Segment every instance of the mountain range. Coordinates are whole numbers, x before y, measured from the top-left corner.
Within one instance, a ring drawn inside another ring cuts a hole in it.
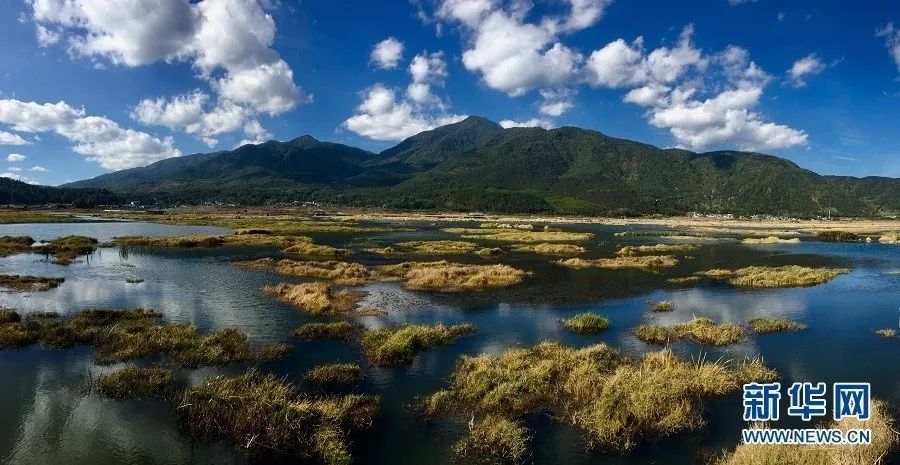
[[[298,201],[320,201],[343,205],[414,209],[607,215],[652,214],[678,214],[692,211],[713,213],[766,214],[809,217],[818,215],[869,216],[900,212],[900,178],[823,176],[778,157],[757,153],[729,151],[698,153],[680,149],[661,149],[647,144],[610,137],[596,131],[572,127],[551,129],[518,127],[505,129],[486,118],[472,116],[462,121],[420,133],[379,154],[306,136],[285,142],[273,141],[240,147],[233,150],[171,158],[147,166],[114,172],[64,185],[63,189],[92,189],[155,204],[216,202],[250,204]]]

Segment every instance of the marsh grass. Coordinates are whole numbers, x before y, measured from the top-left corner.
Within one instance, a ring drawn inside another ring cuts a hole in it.
[[[668,301],[661,301],[651,305],[651,311],[656,312],[671,312],[675,310],[675,306],[672,302]]]
[[[389,246],[383,247],[372,247],[363,249],[364,251],[375,254],[385,256],[390,256],[396,254],[397,250],[393,247]]]
[[[816,233],[816,238],[821,241],[830,242],[855,242],[860,240],[860,237],[856,234],[851,232],[838,230],[824,230]]]
[[[896,329],[890,328],[880,329],[875,331],[875,334],[883,338],[890,339],[896,338],[898,333]]]
[[[564,256],[577,255],[586,252],[586,248],[572,244],[541,242],[543,243],[531,244],[517,244],[513,245],[512,249],[517,252],[536,253],[536,254],[556,256]]]
[[[0,239],[0,257],[3,257],[16,254],[28,252],[32,250],[32,246],[35,241],[31,237],[25,236],[2,236]]]
[[[495,247],[491,248],[481,248],[472,253],[479,256],[485,258],[493,257],[501,255],[503,253],[502,249]]]
[[[163,248],[181,248],[185,249],[198,248],[215,248],[224,246],[243,247],[279,247],[286,253],[297,255],[312,256],[341,256],[346,255],[350,252],[345,249],[340,249],[325,245],[315,244],[311,238],[306,236],[274,235],[270,233],[254,233],[246,231],[241,234],[225,235],[187,235],[164,237],[136,236],[126,236],[114,238],[114,244],[125,246],[139,246]]]
[[[271,270],[284,275],[324,279],[340,285],[359,285],[367,283],[377,278],[369,268],[358,263],[339,261],[299,261],[288,259],[276,260],[272,258],[264,258],[259,260],[236,262],[237,266],[248,269],[263,270]]]
[[[811,445],[739,444],[733,452],[723,454],[715,465],[751,465],[766,464],[813,465],[860,465],[881,464],[898,449],[898,437],[893,420],[885,403],[873,398],[869,419],[865,421],[849,418],[822,426],[826,428],[838,428],[845,432],[851,429],[871,429],[872,439],[871,444],[850,445]],[[752,425],[753,428],[766,428],[766,425]]]
[[[274,360],[282,358],[288,355],[293,349],[293,345],[286,343],[273,343],[261,347],[256,353],[256,358],[262,360]]]
[[[793,321],[784,319],[765,317],[758,317],[749,319],[748,323],[754,332],[758,334],[768,334],[789,331],[799,331],[807,329],[807,325]]]
[[[560,320],[561,324],[567,329],[582,334],[596,334],[602,332],[610,327],[610,323],[608,319],[595,313],[586,312],[567,319]]]
[[[475,251],[477,247],[475,243],[463,241],[441,240],[435,240],[431,241],[412,241],[402,242],[394,244],[394,248],[400,248],[409,250],[418,254],[431,255],[441,255],[466,254]]]
[[[357,307],[364,294],[358,291],[345,290],[335,291],[331,285],[321,282],[311,282],[298,284],[280,283],[276,285],[263,287],[263,291],[274,296],[279,300],[300,310],[313,315],[335,315],[348,313]]]
[[[744,238],[741,242],[745,244],[798,244],[801,242],[799,238],[781,238],[777,236],[766,236],[768,237],[756,238]]]
[[[529,451],[528,447],[529,437],[527,429],[517,422],[501,416],[490,415],[478,421],[472,419],[469,423],[468,434],[453,445],[452,450],[454,462],[461,464],[500,465],[515,465],[524,463]]]
[[[879,238],[879,242],[883,243],[892,244],[896,244],[900,243],[900,232],[884,232]]]
[[[0,210],[0,224],[42,223],[58,223],[69,222],[73,220],[74,216],[69,214],[53,213],[38,211],[4,210]]]
[[[519,284],[530,273],[510,266],[501,264],[477,265],[454,263],[443,261],[434,262],[405,262],[389,265],[383,265],[376,268],[376,272],[383,277],[400,279],[408,289],[419,290],[428,290],[444,292],[458,292],[468,290],[480,290],[488,288],[503,287]]]
[[[368,359],[380,367],[387,367],[411,364],[416,356],[423,351],[436,346],[450,344],[460,337],[475,332],[476,326],[469,324],[450,326],[439,325],[408,325],[392,328],[385,328],[367,332],[363,335],[362,342],[363,349]]]
[[[351,363],[334,363],[315,367],[307,372],[304,379],[317,384],[347,384],[354,383],[360,380],[362,376],[362,370],[359,365]]]
[[[54,239],[46,243],[33,247],[34,252],[53,256],[53,263],[61,265],[69,265],[79,256],[91,254],[98,248],[98,240],[90,237],[71,235]]]
[[[566,347],[556,342],[545,342],[532,347],[508,349],[498,356],[462,356],[451,374],[448,387],[433,394],[423,402],[426,413],[433,415],[457,415],[461,412],[479,417],[498,416],[514,419],[533,412],[551,412],[554,418],[581,429],[591,447],[622,452],[634,448],[640,441],[667,436],[703,426],[701,398],[725,395],[737,391],[744,382],[775,380],[777,373],[765,367],[758,358],[737,363],[722,361],[684,361],[667,350],[650,353],[636,360],[625,359],[604,343],[578,349]]]
[[[562,266],[575,269],[581,269],[594,267],[598,268],[613,269],[626,269],[631,268],[645,270],[654,270],[662,268],[668,268],[677,266],[680,261],[673,256],[669,255],[646,255],[644,256],[622,256],[611,258],[589,259],[573,258],[555,261],[555,263]]]
[[[332,465],[343,465],[351,463],[350,438],[352,434],[371,427],[379,410],[379,400],[376,396],[356,395],[314,397],[300,392],[292,385],[271,375],[264,375],[252,371],[236,377],[212,379],[186,390],[178,410],[189,431],[198,437],[212,439],[225,439],[252,452],[269,451],[284,455],[292,455],[305,460]]]
[[[462,237],[467,239],[488,240],[502,242],[531,243],[558,242],[574,242],[587,240],[593,237],[593,233],[583,232],[551,231],[539,231],[504,228],[447,228],[442,231],[454,234],[458,234]]]
[[[29,291],[33,292],[42,291],[46,291],[57,287],[64,282],[64,278],[20,275],[0,275],[0,286],[20,291]]]
[[[744,331],[739,325],[732,323],[717,324],[709,318],[694,317],[690,322],[669,327],[647,324],[638,326],[633,330],[633,334],[642,341],[655,344],[664,345],[672,341],[683,339],[691,340],[702,344],[714,346],[724,346],[739,342],[744,339]]]
[[[364,328],[362,325],[345,321],[337,321],[339,322],[319,323],[306,323],[296,328],[293,332],[293,337],[303,340],[323,340],[327,339],[344,340],[351,339],[361,333]]]
[[[657,255],[663,254],[684,253],[690,252],[696,250],[696,246],[689,244],[657,244],[653,245],[640,245],[636,246],[632,245],[624,246],[617,251],[617,255],[624,257],[646,254]]]
[[[104,396],[118,400],[135,398],[158,397],[169,397],[173,392],[175,387],[174,376],[171,370],[158,367],[143,368],[133,367],[127,367],[108,374],[104,374],[99,377],[97,386],[100,393]]]
[[[814,268],[795,265],[773,267],[767,266],[752,266],[734,270],[714,269],[695,273],[695,275],[712,280],[722,280],[739,287],[770,288],[807,287],[825,283],[840,275],[849,273],[850,269],[840,268]]]
[[[680,277],[668,278],[666,281],[669,283],[682,286],[688,286],[696,284],[700,282],[700,276],[687,276],[685,277]]]

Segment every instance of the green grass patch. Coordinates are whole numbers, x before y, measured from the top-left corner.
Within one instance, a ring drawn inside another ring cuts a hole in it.
[[[18,275],[0,275],[0,287],[4,287],[20,291],[32,291],[30,292],[46,291],[57,287],[64,282],[64,278]]]
[[[293,331],[293,336],[302,340],[323,340],[327,339],[344,340],[350,339],[361,333],[364,328],[361,325],[345,321],[321,323],[308,323],[300,326]]]
[[[468,434],[453,445],[452,451],[454,462],[461,464],[510,465],[523,464],[528,455],[528,447],[529,437],[527,429],[517,422],[500,416],[487,416],[480,420],[470,422]]]
[[[107,397],[118,400],[135,398],[158,397],[166,397],[172,394],[175,386],[173,372],[167,369],[158,367],[145,368],[127,367],[120,370],[100,376],[97,385],[100,393]]]
[[[53,256],[52,263],[63,265],[69,265],[79,256],[91,254],[98,248],[98,240],[90,237],[71,235],[54,239],[46,243],[33,247],[33,251]]]
[[[687,323],[675,325],[671,327],[647,324],[638,326],[633,330],[633,334],[642,341],[655,344],[664,345],[672,341],[683,339],[691,340],[702,344],[714,346],[724,346],[739,342],[744,339],[744,331],[739,325],[732,323],[717,324],[709,318],[700,318],[696,317]]]
[[[367,332],[363,335],[362,342],[364,351],[368,359],[378,366],[385,367],[411,364],[416,356],[423,351],[436,346],[450,344],[460,337],[477,331],[475,325],[467,324],[449,326],[439,325],[406,325],[394,328],[386,328]]]
[[[651,305],[651,311],[656,312],[671,312],[675,310],[675,306],[672,302],[668,301],[661,301]]]
[[[4,257],[16,254],[30,252],[32,249],[32,245],[36,242],[31,237],[25,236],[2,236],[0,239],[0,257]]]
[[[586,248],[572,244],[542,242],[544,243],[530,244],[517,244],[513,245],[512,249],[517,252],[536,253],[536,254],[556,256],[566,256],[577,255],[586,252]]]
[[[807,325],[793,321],[784,319],[765,317],[757,317],[755,318],[751,318],[748,322],[754,332],[758,334],[766,334],[789,331],[799,331],[807,329]]]
[[[689,244],[657,244],[653,245],[631,245],[622,247],[617,251],[617,255],[625,257],[630,256],[634,256],[646,254],[657,255],[661,255],[677,253],[686,253],[696,250],[696,246]]]
[[[856,242],[860,240],[859,235],[848,231],[832,230],[827,230],[825,231],[820,231],[816,233],[816,238],[821,241],[830,242]]]
[[[814,268],[795,265],[773,267],[765,266],[756,266],[746,267],[734,270],[720,269],[714,269],[695,273],[697,276],[712,280],[725,281],[735,286],[759,288],[774,288],[809,287],[825,283],[843,274],[849,273],[850,269],[840,268]]]
[[[318,384],[348,384],[356,382],[360,380],[362,376],[362,371],[359,365],[351,363],[337,363],[333,364],[322,365],[314,368],[308,371],[305,377],[308,381]]]
[[[432,241],[411,241],[396,243],[394,247],[410,250],[418,254],[435,255],[466,254],[475,251],[477,245],[471,242],[446,240],[436,240]]]
[[[610,323],[608,319],[595,313],[586,312],[570,318],[561,320],[562,325],[569,330],[583,334],[596,334],[610,328]]]

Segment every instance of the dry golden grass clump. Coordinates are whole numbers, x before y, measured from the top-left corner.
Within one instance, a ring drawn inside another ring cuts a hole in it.
[[[344,321],[339,322],[319,323],[309,323],[302,325],[295,329],[293,333],[294,337],[303,340],[343,339],[350,339],[361,333],[364,328],[361,325]]]
[[[570,318],[561,320],[561,324],[569,330],[583,334],[596,334],[609,328],[610,324],[608,319],[595,313],[586,312]]]
[[[64,282],[64,278],[17,275],[0,275],[0,287],[4,287],[20,291],[32,291],[30,292],[45,291],[57,287]]]
[[[900,232],[887,232],[882,234],[879,238],[879,242],[883,243],[892,244],[896,244],[900,243]]]
[[[877,400],[872,400],[870,418],[864,421],[853,418],[847,418],[823,426],[827,428],[838,428],[845,432],[851,430],[870,429],[872,435],[871,444],[847,445],[803,445],[781,444],[739,444],[733,452],[727,453],[717,461],[716,465],[757,465],[761,464],[812,465],[861,465],[880,464],[898,449],[898,435],[888,409],[884,402]],[[755,428],[765,428],[765,425],[754,425]]]
[[[383,247],[376,247],[366,248],[362,250],[379,255],[388,256],[396,254],[397,250],[395,248],[388,246]]]
[[[741,242],[745,244],[796,244],[800,243],[800,239],[795,237],[796,238],[781,238],[777,236],[766,236],[768,237],[756,238],[744,238]]]
[[[467,324],[449,326],[439,325],[406,325],[394,328],[385,328],[365,333],[362,339],[363,350],[370,361],[379,366],[386,367],[411,364],[416,355],[423,351],[436,346],[450,344],[460,337],[472,333],[476,330],[475,325]]]
[[[680,261],[671,255],[647,255],[645,256],[621,256],[613,258],[588,259],[574,258],[555,261],[556,264],[570,268],[577,269],[591,268],[592,267],[610,269],[626,269],[630,268],[646,270],[652,270],[677,266]]]
[[[417,290],[428,290],[444,292],[456,292],[468,290],[480,290],[497,287],[504,287],[518,284],[531,273],[506,265],[498,264],[484,265],[462,264],[443,261],[433,262],[404,262],[397,264],[379,266],[376,271],[380,276],[392,278],[399,278],[407,288]]]
[[[768,334],[789,331],[799,331],[807,329],[807,325],[793,321],[784,319],[765,317],[755,317],[747,321],[755,333],[760,334]]]
[[[651,311],[656,312],[671,312],[675,310],[675,306],[672,302],[668,301],[661,301],[651,305]]]
[[[308,256],[339,257],[349,255],[349,249],[337,248],[331,246],[318,244],[308,241],[310,242],[298,242],[290,246],[283,249],[284,253],[288,254]]]
[[[685,253],[696,250],[696,246],[689,244],[657,244],[653,245],[625,246],[616,251],[618,256],[633,256],[645,254],[659,255],[660,254]]]
[[[431,241],[411,241],[396,243],[393,247],[407,249],[419,254],[430,255],[441,255],[466,254],[475,251],[477,247],[475,243],[463,241],[441,240],[435,240]]]
[[[33,251],[37,253],[41,253],[54,256],[52,263],[62,265],[70,265],[78,256],[92,254],[98,247],[98,242],[95,238],[74,235],[70,235],[54,239],[46,243],[33,247]]]
[[[0,239],[0,257],[5,257],[11,255],[28,252],[30,252],[35,241],[31,237],[25,236],[2,236]]]
[[[256,358],[262,360],[274,360],[282,358],[288,355],[293,349],[293,345],[286,343],[272,343],[274,344],[269,344],[262,347],[256,352]]]
[[[767,266],[753,266],[732,270],[716,269],[698,272],[695,275],[714,280],[724,280],[735,286],[765,288],[806,287],[825,283],[840,275],[849,273],[850,269],[840,268],[814,268],[795,265],[773,267]]]
[[[362,371],[359,365],[351,363],[336,363],[332,364],[322,365],[314,368],[308,371],[305,377],[308,381],[319,384],[349,384],[359,381],[362,376]]]
[[[690,322],[669,327],[647,324],[636,327],[633,331],[634,336],[645,342],[663,345],[675,340],[686,339],[707,345],[718,346],[723,346],[735,343],[744,339],[744,331],[739,325],[732,323],[717,324],[709,318],[701,318],[695,317]]]
[[[171,370],[158,367],[145,368],[127,367],[117,371],[99,376],[98,387],[100,393],[105,396],[116,400],[136,398],[157,397],[166,397],[172,394],[175,386],[174,381],[174,376]]]
[[[897,332],[895,329],[891,328],[887,328],[885,329],[880,329],[875,331],[876,335],[888,339],[892,339],[896,337],[897,337]]]
[[[470,421],[468,434],[453,445],[452,452],[455,463],[466,464],[499,465],[515,465],[524,463],[528,453],[528,443],[529,439],[528,430],[515,421],[499,416],[489,415],[482,419]]]
[[[464,413],[480,417],[499,416],[512,420],[532,412],[550,410],[554,417],[584,431],[590,447],[626,452],[643,440],[668,436],[703,426],[701,398],[730,394],[746,382],[775,380],[776,373],[765,367],[758,358],[735,364],[725,362],[685,361],[675,356],[668,350],[647,354],[638,360],[628,361],[604,343],[576,350],[554,342],[545,342],[528,348],[512,348],[495,357],[485,355],[461,357],[450,377],[449,386],[426,399],[425,410],[431,415]]]
[[[335,292],[330,284],[318,282],[296,284],[282,283],[272,286],[263,287],[264,292],[271,294],[281,301],[307,313],[314,315],[331,315],[344,314],[355,309],[363,296],[362,292],[347,290],[342,290]]]
[[[165,237],[131,236],[118,237],[113,240],[115,244],[127,246],[142,246],[166,248],[213,248],[225,246],[246,247],[281,247],[285,253],[313,256],[341,256],[349,254],[348,250],[335,248],[330,246],[315,244],[311,238],[303,236],[271,235],[273,234],[246,231],[241,234],[227,235],[186,235]]]
[[[491,248],[481,248],[475,251],[474,254],[479,256],[485,258],[493,257],[501,255],[503,253],[502,249],[495,247]]]
[[[272,451],[282,454],[294,455],[304,460],[331,465],[344,465],[352,462],[349,443],[351,434],[371,427],[379,410],[379,399],[374,396],[352,394],[341,396],[315,397],[299,392],[291,385],[270,375],[262,375],[251,371],[240,376],[229,378],[216,378],[186,390],[179,408],[183,421],[191,433],[202,438],[227,440],[252,452]]]
[[[585,252],[587,250],[583,247],[572,244],[541,242],[543,243],[531,244],[519,244],[513,245],[513,250],[517,252],[522,252],[535,253],[545,255],[565,256],[570,255],[577,255]]]
[[[347,285],[359,285],[367,283],[375,279],[375,275],[365,266],[358,263],[339,261],[300,261],[288,259],[276,260],[272,258],[264,258],[252,261],[237,262],[238,266],[250,269],[271,270],[284,275],[315,278],[328,280],[336,284]]]
[[[529,230],[533,230],[534,226],[531,224],[522,224],[500,223],[493,223],[490,222],[486,223],[481,223],[478,228],[487,229],[508,229]]]
[[[505,228],[480,229],[478,228],[447,228],[442,231],[460,235],[464,238],[473,239],[490,240],[504,242],[531,243],[554,242],[571,242],[588,240],[593,237],[593,233],[583,232],[551,231],[541,231],[521,230]]]

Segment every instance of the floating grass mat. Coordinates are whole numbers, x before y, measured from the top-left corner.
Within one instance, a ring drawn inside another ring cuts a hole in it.
[[[53,256],[53,263],[61,265],[69,265],[79,256],[91,254],[98,248],[98,240],[90,237],[71,235],[54,239],[50,241],[33,247],[33,251],[37,253],[41,253]]]
[[[460,337],[475,332],[476,326],[469,324],[450,326],[439,325],[406,325],[394,328],[385,328],[367,332],[363,335],[362,342],[363,349],[368,359],[378,366],[387,367],[411,364],[416,356],[423,351],[436,346],[450,344]]]
[[[313,383],[326,385],[347,384],[354,383],[360,380],[362,376],[362,370],[359,365],[351,363],[336,363],[318,366],[312,369],[307,372],[305,379]]]
[[[266,452],[295,456],[301,459],[331,465],[351,464],[350,439],[353,434],[371,427],[379,410],[379,400],[376,396],[358,395],[316,397],[300,392],[292,385],[271,375],[263,375],[252,371],[240,376],[228,378],[218,377],[186,390],[178,410],[189,431],[196,436],[213,440],[224,439],[253,453]]]
[[[582,334],[596,334],[602,332],[610,327],[610,323],[608,319],[595,313],[586,312],[567,319],[560,320],[561,324],[567,329]]]
[[[798,244],[801,242],[799,238],[782,238],[775,236],[766,236],[768,237],[756,238],[746,238],[741,241],[744,244]]]
[[[804,287],[813,286],[825,283],[840,275],[849,273],[850,269],[842,268],[813,268],[794,265],[777,267],[761,266],[754,266],[742,268],[736,270],[716,269],[698,272],[694,274],[707,279],[726,281],[732,285],[744,287],[771,288]]]
[[[29,252],[32,251],[32,245],[36,242],[31,237],[25,236],[2,236],[0,239],[0,257],[4,257],[16,254]]]
[[[264,258],[259,260],[236,262],[237,266],[248,269],[263,270],[270,270],[284,275],[324,279],[340,285],[360,285],[370,282],[376,278],[375,274],[367,267],[358,263],[339,261],[300,261],[288,259],[276,260],[272,258]]]
[[[140,368],[136,367],[127,367],[114,372],[100,376],[97,385],[99,392],[104,396],[118,400],[136,398],[159,397],[169,397],[173,392],[175,387],[174,376],[171,370],[159,367]]]
[[[651,305],[651,311],[656,312],[671,312],[675,310],[675,306],[672,302],[668,301],[661,301]]]
[[[114,243],[118,245],[131,246],[141,246],[165,248],[213,248],[225,246],[246,247],[279,247],[286,253],[298,255],[319,256],[341,256],[349,254],[348,250],[335,248],[330,246],[315,244],[311,238],[304,236],[295,236],[260,234],[236,234],[232,235],[186,235],[166,237],[134,236],[126,236],[114,238]]]
[[[57,287],[64,282],[64,278],[52,277],[31,276],[27,275],[0,275],[0,287],[4,287],[20,291],[32,291],[30,292],[46,291]]]
[[[870,418],[864,421],[853,418],[847,418],[821,426],[823,428],[837,428],[843,431],[867,429],[871,431],[871,444],[850,445],[846,444],[839,445],[739,444],[733,452],[726,453],[717,461],[715,465],[748,465],[771,464],[810,465],[858,465],[881,464],[885,458],[892,456],[898,450],[898,434],[888,408],[882,401],[873,398],[870,411]],[[752,428],[767,428],[767,425],[751,425]]]
[[[418,254],[429,255],[441,255],[464,254],[470,253],[476,250],[477,246],[475,243],[463,241],[441,240],[436,240],[432,241],[407,241],[394,244],[394,248],[399,248],[409,250]]]
[[[702,344],[714,346],[725,346],[744,340],[744,331],[739,325],[732,323],[717,324],[709,318],[700,318],[696,317],[687,323],[675,325],[670,327],[646,324],[638,326],[633,330],[633,334],[642,341],[655,344],[664,345],[672,341],[684,339],[691,340]]]
[[[678,358],[669,350],[650,353],[636,360],[628,360],[604,343],[578,349],[567,347],[555,342],[545,342],[531,347],[509,349],[499,356],[462,356],[451,374],[448,387],[431,395],[424,403],[426,413],[433,415],[463,415],[483,418],[498,416],[513,420],[532,412],[551,412],[556,419],[584,431],[589,447],[622,452],[629,450],[644,440],[668,436],[702,427],[702,398],[736,393],[744,383],[773,381],[777,373],[765,367],[760,359],[749,359],[739,363],[720,361],[688,361]]]
[[[280,283],[276,285],[263,287],[263,291],[274,296],[280,301],[292,306],[297,309],[313,315],[336,315],[348,313],[357,307],[364,294],[358,291],[345,290],[335,291],[331,285],[323,282],[311,282],[298,284]]]
[[[543,243],[531,244],[516,244],[512,246],[512,250],[518,252],[534,253],[543,255],[562,256],[577,255],[586,252],[586,248],[572,244],[541,242]]]
[[[807,329],[807,325],[794,321],[783,319],[767,317],[758,317],[749,319],[748,323],[754,332],[758,334],[767,334],[790,331],[799,331]]]
[[[17,313],[6,310],[0,324],[0,348],[20,347],[38,343],[48,346],[61,348],[82,345],[90,345],[96,348],[95,362],[99,364],[108,364],[163,354],[185,367],[220,365],[256,358],[257,354],[245,335],[232,328],[226,328],[207,334],[199,334],[192,324],[159,324],[161,314],[153,310],[137,308],[122,310],[98,309],[86,310],[78,313],[68,320],[53,318],[21,318]]]
[[[539,231],[521,230],[505,228],[447,228],[442,231],[454,234],[458,234],[467,239],[489,240],[503,242],[530,243],[557,242],[572,242],[588,240],[593,237],[593,233],[583,232],[551,231]]]
[[[528,445],[529,437],[527,429],[517,422],[500,416],[489,415],[479,421],[470,421],[467,435],[452,446],[452,454],[455,463],[468,464],[501,465],[507,464],[512,465],[525,463],[529,453]]]
[[[888,339],[892,339],[897,337],[897,330],[896,330],[892,328],[888,328],[884,329],[880,329],[875,331],[876,335]]]
[[[554,263],[568,268],[579,269],[594,268],[617,269],[630,269],[653,270],[678,266],[679,260],[670,255],[648,255],[646,256],[621,256],[613,258],[588,259],[574,258],[558,260]]]
[[[445,292],[458,292],[468,290],[481,290],[489,288],[504,287],[518,284],[531,273],[506,265],[499,264],[483,265],[477,265],[454,263],[443,261],[433,262],[404,262],[397,264],[383,265],[376,268],[376,272],[383,277],[400,279],[406,288],[416,290],[427,290]]]
[[[364,328],[362,325],[345,321],[321,323],[307,323],[300,326],[293,331],[293,336],[299,339],[307,341],[332,339],[335,340],[346,340],[351,339],[361,333]]]
[[[636,256],[646,254],[654,255],[680,253],[687,253],[696,250],[696,246],[689,244],[657,244],[653,245],[630,245],[622,247],[617,252],[617,256],[624,257]]]

